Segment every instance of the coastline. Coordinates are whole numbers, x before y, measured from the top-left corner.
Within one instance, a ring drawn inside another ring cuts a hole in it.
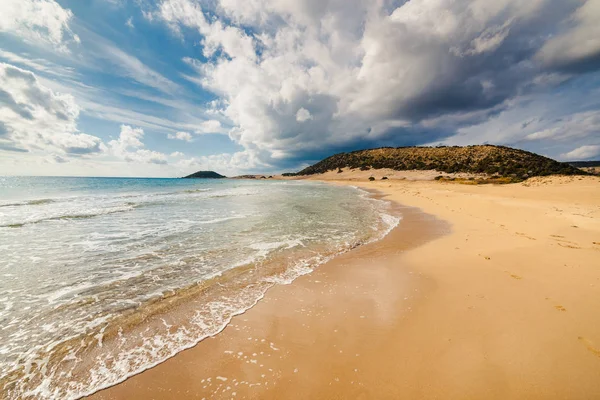
[[[381,190],[389,200],[424,210],[407,209],[402,224],[381,241],[360,247],[336,258],[288,285],[272,287],[263,300],[244,314],[236,317],[223,332],[120,384],[91,396],[98,399],[149,398],[454,398],[592,398],[600,396],[600,326],[597,322],[596,307],[600,302],[600,270],[596,265],[600,255],[600,192],[597,178],[543,178],[506,186],[474,186],[418,181],[412,182],[396,180],[370,182],[344,174],[343,181],[334,182]],[[430,222],[440,228],[428,214],[452,223],[452,234],[435,239],[435,227],[416,233]]]
[[[234,317],[228,326],[216,336],[203,340],[194,347],[183,351],[172,358],[121,383],[90,396],[94,399],[150,398],[160,392],[160,398],[230,398],[235,391],[237,398],[273,396],[279,399],[286,390],[280,383],[287,380],[292,387],[295,378],[311,381],[306,374],[320,364],[323,368],[319,375],[334,367],[324,365],[318,360],[331,349],[331,361],[338,366],[362,361],[356,355],[361,342],[368,343],[369,326],[382,303],[387,303],[387,312],[373,329],[383,333],[390,320],[403,319],[411,310],[427,283],[425,279],[404,268],[396,268],[404,252],[445,234],[448,230],[447,224],[415,209],[394,204],[394,211],[402,213],[402,222],[381,240],[369,243],[337,256],[325,263],[309,274],[299,277],[289,285],[276,285],[269,290],[261,301],[243,314]],[[356,366],[344,372],[352,379],[356,374]],[[353,327],[344,326],[350,316],[354,317]],[[317,352],[305,352],[317,344],[322,348]],[[347,342],[344,346],[336,343],[341,334]],[[339,307],[340,297],[349,308],[343,310]],[[373,269],[364,268],[365,262],[375,264]],[[398,304],[404,311],[399,314],[395,311]],[[373,194],[376,199],[382,194]]]

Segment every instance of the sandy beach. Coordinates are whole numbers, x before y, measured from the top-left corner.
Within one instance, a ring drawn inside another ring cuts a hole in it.
[[[118,385],[95,394],[93,399],[245,399],[589,399],[600,398],[600,320],[597,313],[600,302],[600,180],[595,177],[546,177],[509,185],[468,185],[422,180],[434,177],[391,175],[383,171],[328,173],[312,178],[374,189],[396,203],[404,219],[385,239],[347,252],[288,285],[273,287],[255,307],[235,318],[222,333]],[[372,174],[377,181],[367,181]]]

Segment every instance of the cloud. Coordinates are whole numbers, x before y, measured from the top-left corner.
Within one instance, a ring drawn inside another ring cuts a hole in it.
[[[174,152],[169,156],[161,152],[146,148],[144,141],[145,133],[143,128],[134,125],[122,124],[117,138],[104,143],[100,138],[80,132],[77,125],[81,107],[74,96],[62,92],[73,87],[57,85],[62,91],[50,89],[32,72],[4,63],[0,63],[0,151],[2,155],[3,173],[64,174],[75,173],[79,174],[132,175],[144,175],[169,176],[180,175],[187,171],[186,165],[193,167],[196,163],[211,160],[216,165],[231,172],[243,165],[259,165],[252,160],[252,155],[223,155],[211,158],[186,158],[184,153]],[[211,132],[224,129],[218,120],[205,120],[189,126]],[[173,136],[187,141],[193,137],[189,132],[179,131]],[[99,95],[91,88],[80,88],[76,93],[90,92],[92,97]],[[182,165],[168,165],[169,157]],[[169,125],[169,121],[157,119],[158,123]],[[123,163],[127,163],[127,172],[123,171]],[[129,114],[125,113],[121,118],[126,119]]]
[[[180,90],[179,86],[175,83],[141,62],[138,58],[127,53],[117,47],[108,41],[104,41],[98,44],[101,50],[96,56],[103,58],[116,66],[120,68],[119,74],[130,78],[149,87],[154,88],[164,93],[173,94]]]
[[[584,145],[573,150],[567,153],[561,155],[562,159],[571,161],[580,160],[588,160],[600,156],[600,145]]]
[[[0,110],[0,120],[7,143],[2,147],[7,147],[29,151],[56,151],[72,155],[82,155],[102,152],[103,148],[102,140],[94,136],[79,132],[77,128],[77,121],[79,114],[79,107],[72,96],[55,92],[41,84],[33,73],[5,63],[0,63]]]
[[[70,30],[69,23],[74,14],[68,9],[64,9],[55,0],[3,0],[2,5],[2,12],[0,12],[0,32],[6,32],[20,37],[30,43],[36,45],[42,45],[49,44],[57,49],[61,51],[67,51],[67,46],[71,43],[80,43],[79,37]]]
[[[171,139],[181,140],[189,142],[193,141],[192,140],[192,136],[191,134],[187,132],[180,131],[173,134],[168,134],[168,138]]]
[[[167,164],[167,156],[162,153],[145,149],[142,140],[144,133],[143,128],[137,128],[127,125],[121,125],[121,128],[119,138],[108,143],[108,149],[109,153],[118,158],[128,162],[146,163],[155,164]]]
[[[567,140],[571,141],[578,138],[585,138],[594,135],[600,135],[600,111],[595,110],[577,113],[563,117],[559,119],[553,119],[549,121],[544,121],[540,120],[534,121],[537,126],[542,125],[543,129],[538,130],[525,136],[525,140],[550,140],[563,141]]]
[[[133,23],[133,17],[129,17],[126,22],[125,25],[131,29],[134,29],[135,27]]]
[[[214,133],[227,133],[227,131],[222,125],[220,121],[216,120],[206,120],[199,124],[195,131],[197,134]]]
[[[69,160],[62,157],[58,155],[53,155],[49,157],[48,156],[48,161],[52,163],[58,163],[60,164],[69,162]]]
[[[507,37],[510,31],[510,26],[514,20],[510,20],[499,26],[495,26],[488,28],[484,31],[476,38],[471,41],[471,47],[466,52],[460,55],[475,55],[496,50],[503,42]]]
[[[129,150],[144,147],[144,145],[141,140],[144,136],[144,132],[142,128],[134,128],[130,126],[126,125],[121,125],[121,128],[119,138],[115,140],[109,142],[109,146],[117,152],[119,153],[123,153]]]
[[[222,114],[231,122],[230,138],[267,164],[279,165],[324,151],[380,144],[421,144],[455,135],[459,129],[479,124],[511,107],[514,99],[545,87],[554,87],[570,78],[549,64],[540,61],[539,53],[558,26],[573,14],[573,25],[588,25],[587,32],[592,29],[592,19],[580,17],[579,1],[539,0],[530,1],[502,0],[491,2],[484,0],[416,0],[394,3],[359,0],[342,1],[280,0],[222,0],[207,3],[191,0],[162,0],[152,14],[153,21],[162,21],[183,39],[190,28],[201,34],[204,60],[183,59],[196,72],[183,77],[220,97]]]
[[[537,57],[548,66],[559,69],[570,71],[586,71],[597,70],[600,66],[600,0],[588,0],[583,2],[583,5],[563,24],[567,26],[563,31],[549,39],[538,52]]]
[[[23,67],[40,72],[58,77],[67,78],[73,77],[75,74],[73,68],[61,66],[47,60],[31,58],[26,54],[22,55],[0,49],[0,58],[13,65],[17,64]]]
[[[310,112],[304,108],[300,108],[296,114],[296,121],[300,122],[304,122],[312,119],[312,116]]]

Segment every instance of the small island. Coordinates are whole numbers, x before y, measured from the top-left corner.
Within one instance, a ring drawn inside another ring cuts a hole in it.
[[[198,171],[190,175],[183,177],[183,179],[222,179],[227,177],[212,171]]]

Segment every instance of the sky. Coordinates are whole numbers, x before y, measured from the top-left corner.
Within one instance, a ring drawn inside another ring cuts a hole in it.
[[[384,146],[496,144],[520,148],[564,161],[600,159],[600,0],[68,0],[1,0],[0,5],[0,175],[150,176],[175,177],[206,169],[229,175],[294,171],[337,152]]]

